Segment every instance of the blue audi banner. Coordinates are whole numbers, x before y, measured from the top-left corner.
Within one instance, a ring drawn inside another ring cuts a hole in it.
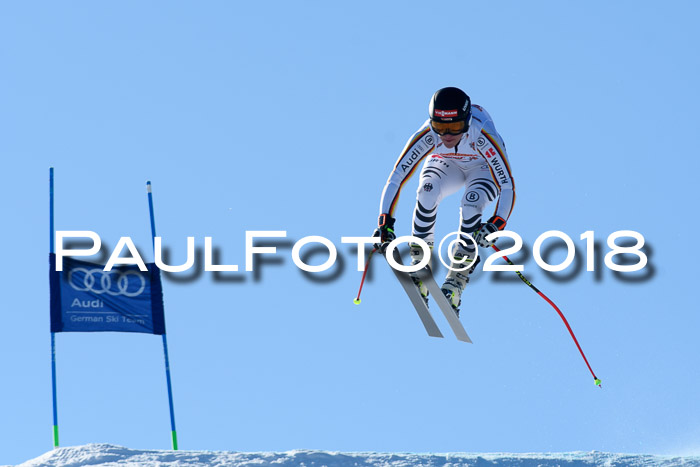
[[[152,263],[147,263],[148,271],[140,271],[136,265],[114,267],[111,271],[106,272],[103,265],[77,260],[72,258],[63,258],[63,271],[56,271],[56,254],[50,253],[50,294],[51,332],[94,332],[107,331],[148,333],[160,335],[165,334],[163,296],[159,269]]]

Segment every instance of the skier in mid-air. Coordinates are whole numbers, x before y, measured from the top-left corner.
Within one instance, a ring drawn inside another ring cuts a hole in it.
[[[515,199],[514,184],[504,142],[496,130],[490,115],[480,106],[471,104],[469,96],[457,87],[447,87],[437,91],[429,103],[429,118],[407,142],[387,181],[382,194],[378,227],[374,235],[381,240],[376,246],[381,251],[395,238],[393,214],[402,188],[423,159],[427,158],[421,171],[416,204],[413,216],[412,235],[423,240],[432,248],[434,244],[434,232],[438,206],[442,199],[465,187],[461,203],[460,228],[460,241],[450,253],[451,264],[445,281],[441,288],[454,310],[458,314],[463,290],[475,265],[476,249],[466,236],[471,236],[480,247],[489,247],[493,244],[484,238],[490,234],[504,229],[513,207]],[[423,260],[423,251],[418,244],[409,244],[412,265]],[[488,203],[499,197],[494,214],[486,222],[482,222],[482,213]],[[417,277],[412,278],[427,301],[428,290]]]

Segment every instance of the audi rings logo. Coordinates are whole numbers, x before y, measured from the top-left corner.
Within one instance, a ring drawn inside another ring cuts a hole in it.
[[[70,271],[68,275],[68,282],[71,287],[77,291],[90,292],[97,294],[106,294],[114,296],[119,296],[134,297],[143,293],[146,287],[146,280],[143,275],[136,271],[114,271],[106,272],[101,269],[97,268],[90,269],[79,267]]]

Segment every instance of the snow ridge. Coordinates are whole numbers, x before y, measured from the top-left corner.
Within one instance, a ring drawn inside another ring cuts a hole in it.
[[[512,454],[506,453],[456,453],[434,454],[394,453],[349,453],[303,450],[249,453],[216,451],[186,451],[134,450],[110,444],[89,444],[84,446],[60,448],[23,463],[18,467],[80,467],[87,466],[118,467],[129,466],[158,467],[230,466],[234,467],[253,466],[257,467],[272,466],[330,466],[345,467],[368,466],[374,467],[385,466],[410,467],[418,466],[441,467],[470,466],[512,466],[525,467],[572,466],[576,467],[595,466],[696,466],[700,467],[700,456],[684,457],[662,456],[639,454],[620,454],[599,452],[539,453]]]

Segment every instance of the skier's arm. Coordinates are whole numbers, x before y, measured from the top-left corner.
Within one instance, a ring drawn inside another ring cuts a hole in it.
[[[401,189],[405,183],[416,171],[421,162],[435,147],[435,138],[429,126],[429,121],[426,121],[424,125],[415,133],[410,138],[403,149],[384,187],[380,204],[380,214],[387,214],[392,217],[399,198]]]
[[[488,162],[493,178],[499,189],[499,196],[496,208],[493,216],[489,219],[488,223],[493,223],[499,230],[503,230],[512,212],[516,196],[515,191],[514,182],[504,142],[500,136],[496,131],[492,121],[488,121],[481,131],[481,136],[484,140],[479,145],[478,149]]]

